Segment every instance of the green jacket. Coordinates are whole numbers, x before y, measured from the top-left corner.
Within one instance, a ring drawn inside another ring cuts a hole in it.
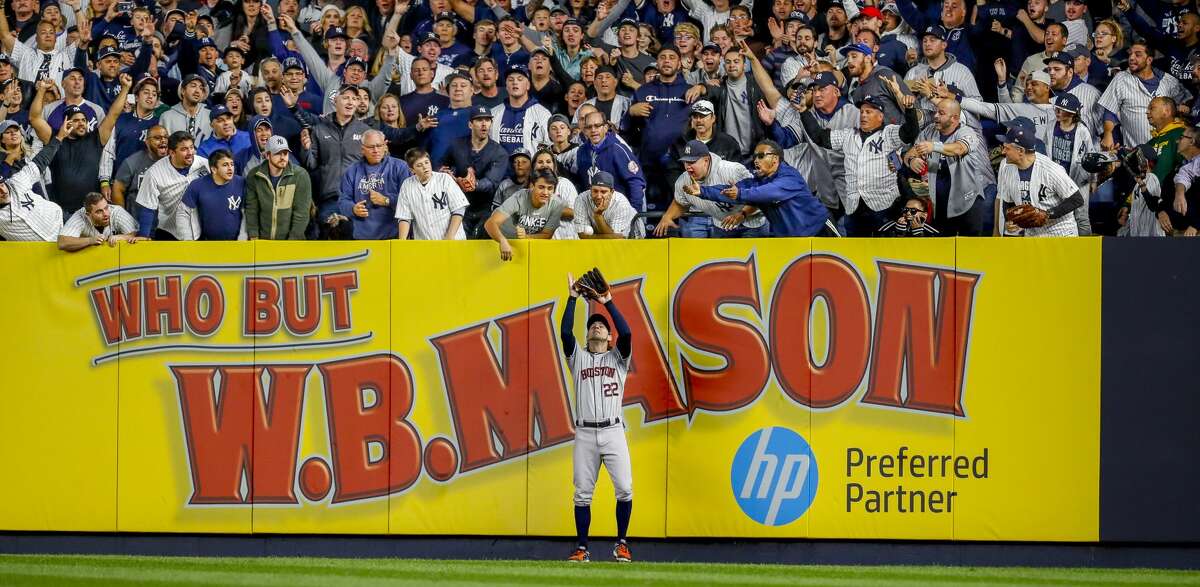
[[[311,183],[308,173],[301,167],[291,164],[283,171],[276,188],[272,185],[268,164],[265,160],[262,164],[249,170],[246,175],[245,220],[247,237],[271,240],[305,240],[305,232],[311,217],[312,203]]]

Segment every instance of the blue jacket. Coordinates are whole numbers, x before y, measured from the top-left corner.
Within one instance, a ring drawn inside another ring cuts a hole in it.
[[[204,141],[197,147],[196,154],[207,159],[213,153],[219,150],[224,149],[229,151],[233,155],[235,162],[254,146],[249,132],[241,130],[237,130],[233,136],[228,139],[221,139],[215,136],[210,137]],[[244,170],[238,169],[238,174],[243,173]]]
[[[404,180],[411,176],[411,171],[405,161],[387,155],[378,165],[369,165],[364,158],[349,166],[343,175],[338,203],[340,214],[350,219],[354,240],[376,240],[395,239],[398,235],[398,225],[395,219],[397,196]],[[369,193],[372,189],[390,198],[389,206],[379,206],[371,203]],[[368,217],[360,218],[353,213],[354,206],[361,201],[367,201]]]
[[[631,205],[638,211],[644,211],[646,180],[637,157],[627,145],[614,134],[610,132],[598,146],[586,140],[579,148],[576,156],[574,173],[580,178],[579,190],[585,190],[590,188],[591,177],[598,171],[605,171],[613,175],[614,189],[627,197]]]
[[[690,107],[685,98],[685,94],[692,86],[684,80],[682,75],[677,75],[673,83],[657,81],[642,86],[634,93],[633,104],[644,102],[649,103],[654,108],[649,116],[643,119],[626,115],[626,123],[622,128],[634,128],[638,121],[644,121],[641,132],[641,141],[639,153],[643,154],[642,164],[652,169],[660,169],[666,166],[670,147],[683,134],[689,123]]]
[[[812,193],[804,179],[796,169],[781,161],[778,171],[771,177],[752,177],[737,183],[739,192],[736,199],[732,200],[719,193],[728,186],[705,186],[701,188],[701,198],[727,204],[733,202],[755,205],[762,210],[769,221],[772,236],[780,237],[813,236],[821,231],[828,215],[827,209]]]

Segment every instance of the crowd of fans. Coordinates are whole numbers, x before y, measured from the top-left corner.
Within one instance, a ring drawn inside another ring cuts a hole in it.
[[[1195,236],[1200,225],[1199,142],[1200,17],[1194,0],[941,0],[742,0],[529,0],[243,0],[0,0],[0,179],[0,236],[9,241],[57,241],[64,251],[136,240],[333,239],[495,239],[505,260],[512,257],[511,238],[1076,235]]]

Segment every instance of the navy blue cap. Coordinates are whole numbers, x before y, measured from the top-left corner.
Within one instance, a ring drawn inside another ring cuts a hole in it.
[[[1054,97],[1053,102],[1054,107],[1060,109],[1076,114],[1080,112],[1082,105],[1080,100],[1075,95],[1063,92]]]
[[[800,11],[791,11],[785,19],[785,23],[791,21],[799,21],[805,23],[809,22],[809,18],[804,12]]]
[[[361,59],[355,56],[350,56],[343,65],[343,69],[352,65],[356,65],[361,67],[365,70],[367,70],[367,64]]]
[[[1065,48],[1065,52],[1073,58],[1076,58],[1086,56],[1090,57],[1091,54],[1087,47],[1081,44],[1075,43]]]
[[[471,112],[470,120],[485,118],[491,119],[494,118],[490,109],[483,105],[476,105]]]
[[[691,140],[684,146],[680,160],[684,162],[693,162],[711,154],[704,142],[697,140]]]
[[[63,112],[63,119],[64,121],[76,114],[86,114],[82,107],[78,105],[68,105]]]
[[[204,83],[205,87],[208,87],[207,81],[199,74],[194,73],[188,75],[184,77],[180,86],[182,88],[184,88],[192,82],[197,81]]]
[[[445,11],[438,14],[434,20],[434,22],[445,20],[448,20],[457,25],[458,21],[453,12]]]
[[[817,88],[828,86],[840,87],[837,77],[831,72],[821,72],[813,77],[809,85],[810,87]]]
[[[231,44],[224,49],[223,55],[227,55],[229,52],[234,51],[241,53],[244,58],[247,52],[237,45]]]
[[[5,53],[0,53],[0,62],[8,63],[10,64],[12,63],[11,59],[9,55]]]
[[[714,43],[708,43],[702,46],[701,53],[711,51],[715,51],[719,53],[721,52],[720,46]]]
[[[232,114],[224,104],[215,104],[210,110],[210,120],[215,120],[221,116],[228,115],[232,116]]]
[[[432,32],[429,32],[422,36],[417,46],[430,42],[439,43],[440,45],[440,40],[437,34]]]
[[[340,27],[331,27],[325,32],[324,37],[325,40],[329,40],[337,38],[349,39],[349,35],[346,32],[344,28]]]
[[[629,18],[622,18],[619,22],[616,28],[618,29],[624,26],[631,26],[638,27],[639,23],[635,19]]]
[[[218,48],[215,42],[212,38],[208,37],[203,37],[199,42],[199,48],[202,49],[207,47]]]
[[[583,26],[578,19],[574,18],[575,17],[571,17],[566,19],[563,23],[563,27],[571,25],[577,26],[583,29]]]
[[[1150,143],[1144,143],[1138,147],[1139,150],[1144,158],[1151,162],[1157,161],[1159,157],[1159,153],[1155,147]]]
[[[940,25],[931,25],[925,29],[921,36],[923,38],[927,36],[932,36],[944,41],[946,40],[947,36],[946,29]]]
[[[265,116],[257,115],[251,118],[249,127],[251,130],[255,130],[260,126],[265,125],[269,128],[273,128],[273,125],[270,119]]]
[[[603,315],[599,313],[595,313],[590,316],[587,321],[586,326],[590,330],[591,325],[597,322],[602,323],[607,329],[611,329],[608,319]]]
[[[522,156],[527,158],[532,159],[532,156],[528,150],[523,147],[520,147],[513,151],[509,156],[510,159],[514,158],[518,156]]]
[[[1022,124],[1013,124],[1011,120],[1007,132],[1003,135],[997,135],[996,139],[1006,144],[1014,144],[1026,150],[1031,151],[1035,150],[1037,142],[1033,128]]]
[[[80,67],[70,67],[64,70],[62,74],[61,78],[65,79],[67,75],[73,72],[77,72],[86,79],[86,70]]]
[[[286,72],[287,71],[293,69],[298,69],[304,72],[306,69],[302,63],[298,58],[293,57],[289,57],[283,60],[282,67],[282,71]]]
[[[1070,54],[1065,51],[1059,51],[1047,57],[1043,60],[1044,65],[1053,62],[1060,62],[1068,66],[1068,67],[1073,66],[1074,59]]]
[[[859,52],[872,57],[875,53],[864,43],[857,42],[846,45],[838,51],[844,56],[847,55],[851,52]]]
[[[528,69],[522,65],[515,65],[510,68],[505,77],[506,79],[510,76],[514,74],[519,74],[527,78],[527,79],[531,79]]]
[[[111,46],[107,46],[100,50],[97,57],[97,61],[99,61],[109,57],[114,57],[121,58],[121,51],[115,47]]]
[[[592,175],[590,185],[594,187],[598,186],[602,187],[613,188],[614,184],[614,180],[612,175],[605,171],[599,171]]]
[[[868,95],[858,101],[855,105],[861,109],[864,106],[869,105],[881,111],[885,112],[888,101],[887,97],[880,95]]]

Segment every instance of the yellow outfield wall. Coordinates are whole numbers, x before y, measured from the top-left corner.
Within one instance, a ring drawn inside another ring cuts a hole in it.
[[[600,267],[613,284],[615,301],[632,329],[634,354],[623,411],[634,469],[633,536],[1098,541],[1101,240],[873,239],[673,240],[517,243],[515,261],[502,264],[491,242],[148,243],[65,254],[43,245],[6,245],[0,311],[9,332],[0,393],[1,530],[246,533],[573,535],[571,469],[575,395],[558,337],[568,273]],[[612,486],[602,473],[594,504],[593,534],[615,534]],[[589,308],[580,303],[574,323],[579,336]]]

